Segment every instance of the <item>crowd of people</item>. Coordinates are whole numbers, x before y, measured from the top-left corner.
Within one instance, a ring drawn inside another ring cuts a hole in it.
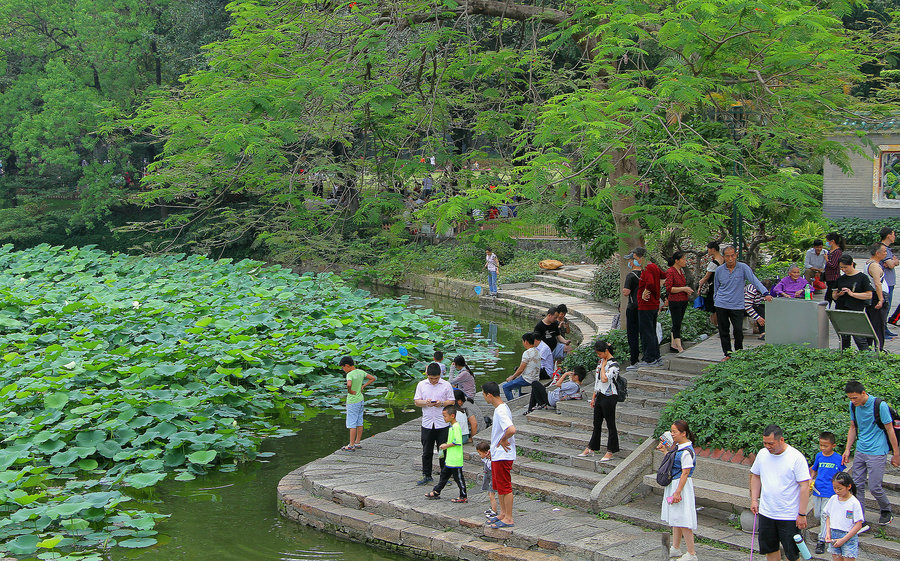
[[[624,257],[630,270],[621,291],[627,300],[626,318],[630,360],[629,370],[661,365],[657,323],[660,310],[668,307],[672,322],[670,352],[683,352],[681,329],[686,309],[694,297],[694,307],[705,309],[710,315],[710,322],[717,327],[724,357],[728,358],[732,352],[743,348],[743,321],[748,316],[760,333],[760,339],[765,339],[765,304],[775,298],[811,299],[813,294],[822,293],[827,304],[835,309],[864,312],[871,323],[874,337],[841,335],[841,349],[848,349],[852,339],[861,351],[874,347],[883,352],[885,341],[897,336],[888,327],[900,323],[900,305],[890,314],[896,278],[895,269],[900,263],[891,250],[896,234],[890,227],[879,231],[880,241],[867,248],[867,258],[858,270],[854,258],[847,253],[843,237],[837,232],[829,233],[826,238],[829,248],[819,239],[806,252],[802,268],[799,264],[792,265],[784,278],[760,280],[749,266],[739,261],[735,248],[711,241],[707,246],[707,266],[695,292],[684,274],[687,258],[680,250],[669,257],[666,271],[649,261],[646,250],[640,246]]]
[[[745,313],[764,328],[764,304],[774,298],[807,298],[818,290],[838,309],[865,311],[876,331],[879,348],[891,333],[885,329],[893,290],[893,268],[898,264],[889,247],[894,241],[894,231],[882,231],[882,242],[869,248],[869,258],[858,272],[838,233],[828,234],[829,251],[817,240],[806,254],[803,267],[793,265],[783,279],[761,281],[746,264],[739,262],[735,248],[708,244],[709,265],[695,292],[685,276],[686,256],[681,251],[671,255],[666,272],[648,260],[645,248],[637,248],[625,256],[631,269],[622,291],[629,301],[626,314],[631,369],[661,364],[656,324],[661,306],[668,305],[673,321],[671,345],[673,352],[683,351],[679,329],[692,295],[704,293],[704,306],[717,326],[724,356],[743,346],[743,320]],[[883,400],[868,394],[861,383],[852,379],[844,388],[852,421],[842,455],[836,452],[837,437],[826,429],[819,437],[819,452],[810,466],[801,452],[786,443],[783,430],[775,424],[764,428],[762,445],[750,469],[750,505],[758,532],[758,551],[771,561],[785,557],[795,561],[804,547],[801,536],[810,514],[822,524],[815,552],[823,553],[827,547],[837,561],[857,558],[859,534],[866,531],[863,495],[868,488],[879,509],[878,524],[892,522],[891,506],[882,486],[887,464],[900,468],[900,450],[890,407]],[[437,499],[452,478],[459,491],[454,503],[469,502],[463,471],[463,447],[484,427],[490,428],[490,440],[480,439],[475,448],[484,465],[482,489],[489,492],[489,506],[484,512],[491,528],[514,527],[512,467],[516,457],[516,427],[508,403],[525,387],[530,387],[529,404],[524,413],[555,406],[560,400],[581,399],[587,371],[581,367],[562,373],[556,364],[571,350],[565,304],[549,308],[533,330],[522,335],[524,351],[518,368],[501,384],[491,381],[481,385],[481,395],[494,412],[486,417],[475,403],[476,380],[463,355],[455,357],[448,372],[438,351],[416,387],[413,403],[421,409],[421,486],[432,485],[435,447],[439,452],[440,477],[425,497]],[[689,422],[678,419],[661,438],[658,449],[671,455],[661,508],[661,519],[674,528],[669,559],[697,561],[693,531],[698,527],[692,476],[697,462]],[[591,439],[578,456],[592,456],[602,449],[602,426],[607,428],[606,450],[600,461],[610,461],[619,450],[616,416],[620,371],[612,345],[600,339],[592,345],[597,359],[590,399],[594,422]],[[356,367],[351,356],[339,361],[347,379],[347,424],[350,443],[342,449],[351,452],[361,447],[364,390],[376,378]],[[494,275],[500,264],[488,249],[485,267]],[[856,337],[856,345],[865,349],[872,343]],[[845,471],[855,446],[851,472]],[[490,291],[496,293],[495,276]]]

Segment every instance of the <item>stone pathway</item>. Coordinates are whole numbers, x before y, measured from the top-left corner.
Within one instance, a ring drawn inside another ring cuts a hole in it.
[[[677,392],[688,389],[696,376],[722,356],[717,337],[711,337],[679,355],[664,355],[664,366],[629,372],[629,398],[616,409],[622,451],[611,462],[598,462],[600,456],[581,458],[576,455],[586,446],[592,429],[592,412],[586,401],[561,401],[556,411],[538,411],[523,417],[528,395],[510,402],[516,426],[518,456],[513,468],[515,528],[494,531],[483,524],[488,495],[473,491],[480,486],[481,463],[472,445],[490,435],[480,432],[466,448],[466,476],[470,494],[469,504],[450,504],[457,491],[452,481],[438,502],[423,497],[429,489],[414,485],[421,475],[418,419],[364,440],[364,448],[353,452],[339,451],[291,472],[279,484],[278,495],[281,514],[295,521],[362,542],[415,555],[447,559],[552,561],[589,559],[601,561],[667,559],[660,538],[669,531],[659,519],[661,490],[649,474],[662,456],[652,451],[654,430],[663,407]],[[694,476],[699,520],[697,552],[701,559],[729,561],[748,558],[751,537],[739,529],[734,513],[745,509],[749,460],[745,456],[706,452]],[[608,329],[616,309],[590,300],[586,293],[594,266],[569,266],[558,271],[544,272],[530,285],[501,286],[500,298],[480,298],[480,306],[540,318],[550,305],[568,304],[572,322],[587,340]],[[878,561],[900,558],[900,531],[888,526],[881,538],[869,534],[862,539],[863,559]],[[900,515],[900,476],[890,473],[885,481],[896,512]],[[745,336],[745,348],[764,344],[748,332]],[[890,344],[900,351],[900,341]]]

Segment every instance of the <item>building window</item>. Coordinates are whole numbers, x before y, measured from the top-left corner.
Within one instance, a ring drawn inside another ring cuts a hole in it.
[[[876,207],[887,208],[900,208],[900,145],[879,145],[874,160],[873,189],[873,202]]]

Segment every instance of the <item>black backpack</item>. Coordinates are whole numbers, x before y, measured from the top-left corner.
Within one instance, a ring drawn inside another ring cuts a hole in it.
[[[627,380],[620,373],[613,378],[613,383],[616,389],[617,396],[617,402],[623,402],[626,400],[628,391],[627,386]]]
[[[889,413],[892,420],[893,427],[898,444],[900,444],[900,416],[894,409],[889,406]],[[887,439],[887,432],[883,424],[879,422],[880,420],[879,415],[880,405],[884,400],[876,397],[875,399],[873,413],[874,425],[884,431]],[[855,414],[856,406],[851,405],[851,419],[854,425],[858,427]],[[888,437],[888,443],[890,446],[890,441]]]
[[[686,450],[691,454],[692,458],[696,458],[694,452],[691,448],[685,448],[680,450],[676,447],[675,449],[667,452],[662,461],[656,475],[656,480],[658,484],[664,487],[668,486],[673,481],[672,471],[675,461],[676,454],[680,451]]]

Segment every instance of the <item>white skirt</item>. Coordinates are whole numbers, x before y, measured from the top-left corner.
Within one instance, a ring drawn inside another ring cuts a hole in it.
[[[676,478],[665,488],[662,502],[661,519],[667,524],[672,527],[688,528],[694,530],[697,528],[697,513],[695,505],[695,497],[692,479],[689,476],[681,493],[682,500],[675,504],[668,504],[667,499],[673,495],[678,486],[680,478]]]

